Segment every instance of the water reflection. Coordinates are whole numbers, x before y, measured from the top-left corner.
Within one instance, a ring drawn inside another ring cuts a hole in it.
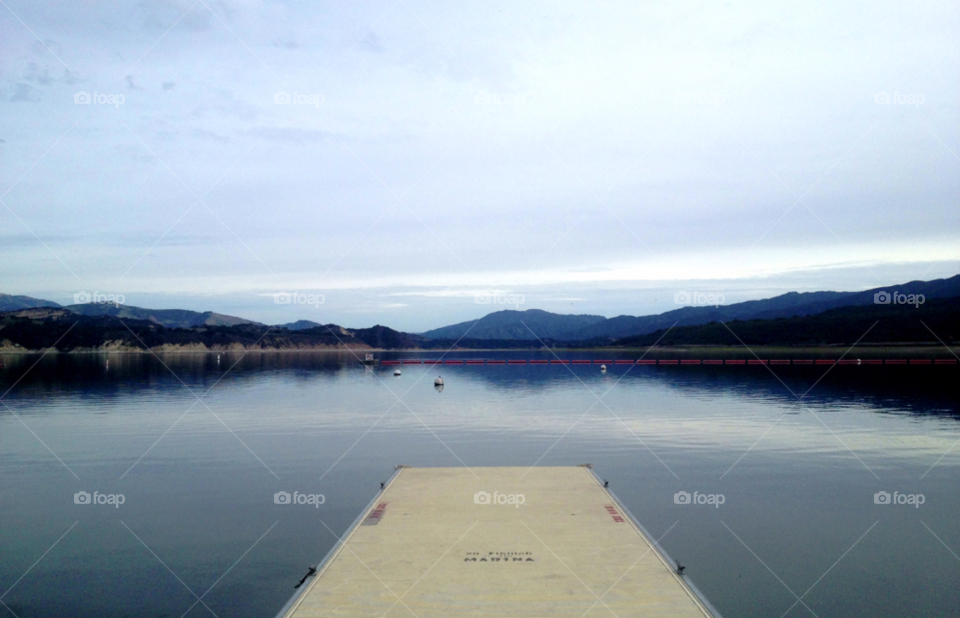
[[[397,378],[393,366],[364,366],[350,353],[255,354],[167,355],[117,354],[4,356],[0,392],[14,386],[0,407],[0,588],[7,589],[75,520],[82,523],[4,599],[21,616],[181,615],[194,600],[119,522],[123,520],[194,589],[205,590],[275,522],[280,522],[207,598],[219,615],[273,615],[295,582],[336,540],[318,521],[341,534],[396,464],[443,466],[573,465],[590,461],[653,534],[672,530],[663,545],[690,566],[689,575],[724,614],[749,616],[781,615],[795,600],[730,532],[731,528],[794,589],[807,589],[871,524],[882,522],[846,561],[806,598],[818,615],[881,616],[910,595],[912,616],[960,615],[960,595],[951,583],[960,575],[960,565],[923,526],[928,524],[953,551],[960,551],[956,491],[959,388],[950,367],[771,367],[677,367],[558,365],[443,366],[443,389],[434,385],[436,366],[406,364]],[[293,489],[326,495],[324,509],[278,511],[272,494]],[[120,510],[79,510],[70,497],[81,489],[126,494]],[[872,494],[887,490],[926,494],[922,509],[877,511]],[[724,508],[707,510],[678,507],[671,498],[677,491],[725,493]],[[876,582],[896,580],[899,587],[877,587]]]

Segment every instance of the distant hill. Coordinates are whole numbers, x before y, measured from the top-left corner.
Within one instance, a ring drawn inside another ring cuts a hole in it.
[[[559,339],[574,340],[584,338],[580,335],[590,327],[606,322],[606,318],[594,315],[568,315],[556,314],[537,309],[523,311],[507,310],[491,313],[478,320],[464,322],[424,332],[423,336],[433,339],[456,339],[466,336],[472,339],[515,339],[519,340],[550,339]]]
[[[876,304],[842,307],[828,310],[816,315],[769,319],[742,320],[693,326],[681,326],[617,340],[613,346],[632,347],[700,345],[750,346],[773,345],[852,345],[863,335],[860,345],[887,343],[941,343],[953,344],[960,341],[960,297],[930,299],[918,307],[907,305]]]
[[[550,338],[569,341],[591,340],[600,343],[631,336],[651,333],[673,326],[689,326],[723,321],[778,318],[813,315],[838,307],[873,305],[875,293],[882,291],[924,295],[928,299],[960,296],[960,274],[950,278],[931,281],[916,281],[858,292],[818,292],[804,293],[792,292],[768,299],[716,306],[686,306],[657,315],[636,317],[620,316],[608,319],[600,316],[555,314],[539,310],[495,312],[476,320],[427,331],[422,335],[432,338],[457,339],[465,334],[472,339],[534,339],[531,330],[541,339]]]
[[[344,329],[347,333],[374,348],[387,349],[411,349],[422,348],[428,340],[423,336],[397,331],[385,326],[375,325],[374,327],[361,329]],[[303,332],[314,332],[312,331],[299,331]]]
[[[276,328],[284,328],[292,331],[309,329],[323,326],[322,324],[308,320],[297,320],[299,321],[288,323],[275,325]]]
[[[406,335],[382,326],[354,332],[336,325],[331,325],[306,331],[285,331],[250,322],[236,325],[200,325],[188,328],[169,328],[151,321],[122,316],[100,315],[79,315],[66,308],[31,308],[0,314],[0,349],[7,351],[34,351],[55,348],[61,352],[102,350],[131,351],[150,349],[156,351],[219,351],[251,349],[274,350],[370,350],[377,342],[407,344]]]
[[[260,324],[249,320],[208,311],[204,312],[176,309],[164,310],[146,309],[122,304],[118,306],[112,304],[98,303],[68,305],[64,308],[74,313],[86,316],[111,316],[126,319],[134,319],[147,321],[170,328],[188,328],[196,326],[231,326],[245,324]]]
[[[61,307],[61,305],[55,302],[41,299],[34,298],[27,296],[21,296],[5,294],[0,293],[0,312],[37,307]]]

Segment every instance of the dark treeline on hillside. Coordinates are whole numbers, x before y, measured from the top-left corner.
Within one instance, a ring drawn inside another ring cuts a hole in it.
[[[108,349],[121,350],[139,350],[160,348],[192,350],[220,350],[241,348],[290,350],[305,349],[364,349],[376,347],[384,338],[380,327],[350,331],[335,325],[329,327],[295,332],[254,324],[227,326],[203,326],[188,328],[168,328],[146,320],[124,319],[111,316],[82,316],[63,309],[35,309],[0,314],[0,347],[33,350],[54,348],[61,351]],[[403,338],[401,333],[396,333],[402,337],[393,338],[393,343],[402,347],[406,344],[413,346],[417,342]]]
[[[938,338],[948,344],[960,341],[960,298],[930,299],[918,307],[911,305],[878,305],[846,307],[829,310],[818,315],[764,320],[747,320],[663,329],[653,333],[617,340],[614,345],[628,347],[646,347],[658,342],[663,346],[692,345],[776,345],[789,346],[812,345],[851,345],[863,337],[860,344],[926,342],[939,343]]]

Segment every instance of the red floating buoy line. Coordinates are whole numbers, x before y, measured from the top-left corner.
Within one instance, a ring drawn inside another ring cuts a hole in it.
[[[401,359],[380,361],[380,365],[458,365],[465,366],[488,365],[655,365],[748,365],[752,366],[771,365],[795,365],[799,366],[846,365],[958,365],[957,359],[852,359],[848,358],[838,359],[757,359],[748,359],[588,359],[510,359],[506,360],[480,359]]]

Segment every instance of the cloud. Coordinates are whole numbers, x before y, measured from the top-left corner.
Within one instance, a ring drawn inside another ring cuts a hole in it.
[[[35,82],[42,85],[51,85],[56,79],[51,77],[48,68],[40,69],[38,64],[35,62],[29,62],[24,77],[25,80]]]
[[[248,135],[272,141],[300,143],[313,143],[331,140],[334,135],[326,131],[314,129],[284,128],[276,127],[256,127],[247,131]]]
[[[146,30],[163,33],[175,27],[196,32],[211,30],[213,17],[204,3],[182,2],[170,0],[143,0],[138,4],[142,17],[142,28]]]
[[[33,54],[44,55],[51,52],[60,57],[63,53],[60,44],[51,39],[47,39],[42,42],[37,40],[33,42],[32,47]]]
[[[12,102],[37,102],[41,100],[39,91],[26,84],[19,83],[15,85],[16,90],[10,100]]]
[[[211,140],[223,143],[230,142],[229,138],[208,130],[196,128],[192,131],[192,135],[198,139]]]
[[[163,82],[162,84],[162,88],[164,91],[168,91],[174,89],[175,85],[175,83],[171,81],[167,82]]]
[[[381,54],[385,52],[385,50],[380,42],[380,39],[372,32],[368,32],[358,44],[358,48],[369,52]]]

